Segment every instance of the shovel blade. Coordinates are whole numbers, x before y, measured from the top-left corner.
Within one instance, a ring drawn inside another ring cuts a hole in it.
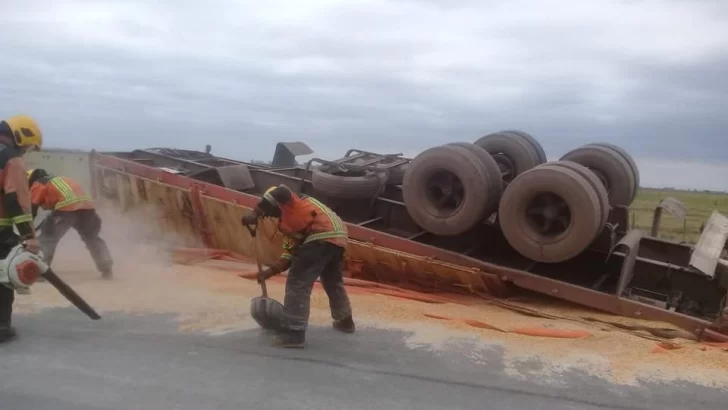
[[[283,305],[279,302],[270,298],[260,296],[252,299],[250,305],[251,315],[258,325],[267,330],[279,330],[283,323]]]

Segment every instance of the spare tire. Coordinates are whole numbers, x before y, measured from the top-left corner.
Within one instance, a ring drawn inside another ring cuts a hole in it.
[[[636,163],[631,155],[624,149],[616,145],[607,143],[595,143],[587,145],[588,146],[592,145],[605,147],[617,151],[629,164],[632,170],[634,176],[635,184],[635,191],[632,197],[632,202],[635,197],[640,186],[640,175],[639,170]]]
[[[553,162],[542,165],[544,167],[548,166],[551,167],[562,167],[573,170],[573,171],[578,173],[588,181],[594,189],[599,199],[600,209],[602,214],[600,219],[601,223],[600,224],[602,228],[606,225],[609,215],[610,209],[608,194],[600,179],[591,171],[587,168],[577,163],[569,161],[556,161],[558,162]]]
[[[389,171],[389,176],[386,184],[395,185],[401,185],[403,181],[404,175],[409,165],[409,162],[388,169]]]
[[[402,189],[404,202],[409,215],[423,229],[436,235],[451,236],[466,232],[484,219],[484,214],[495,211],[495,206],[488,207],[493,201],[490,197],[489,175],[479,156],[467,149],[459,146],[447,145],[430,148],[421,153],[412,160],[405,174]]]
[[[565,261],[579,255],[594,241],[603,228],[602,215],[599,196],[587,178],[566,166],[556,166],[549,164],[544,164],[525,172],[512,181],[506,189],[499,206],[499,222],[504,235],[510,245],[523,256],[535,261],[545,263],[556,263]]]
[[[385,183],[386,172],[362,171],[341,171],[335,170],[331,166],[325,165],[312,171],[312,183],[314,190],[318,193],[332,198],[351,199],[371,199],[379,194]]]
[[[518,134],[507,132],[497,132],[482,137],[475,142],[476,145],[486,150],[495,160],[501,171],[502,179],[506,185],[520,174],[542,163],[536,148],[525,138]]]
[[[590,144],[578,148],[567,153],[561,157],[561,160],[566,160],[578,163],[588,168],[595,173],[602,182],[607,190],[609,197],[610,205],[615,206],[620,205],[629,206],[636,194],[636,178],[629,163],[619,152],[607,147],[594,144]]]
[[[499,166],[498,165],[490,154],[482,148],[474,144],[465,142],[455,142],[446,144],[446,146],[457,146],[469,150],[477,156],[486,169],[488,177],[488,186],[483,188],[488,190],[489,195],[488,196],[489,201],[486,207],[486,218],[497,210],[498,204],[503,193],[503,183]]]

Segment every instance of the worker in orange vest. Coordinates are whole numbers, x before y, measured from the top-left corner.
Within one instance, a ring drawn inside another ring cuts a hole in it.
[[[35,233],[31,211],[30,193],[25,181],[26,169],[23,159],[23,155],[28,152],[40,149],[43,141],[42,132],[36,121],[27,115],[17,115],[0,122],[0,259],[4,259],[14,246],[24,242],[26,250],[37,254],[40,249]],[[14,339],[17,335],[12,323],[12,314],[15,297],[15,289],[0,284],[0,343],[8,342]],[[17,228],[18,234],[14,231],[13,227]]]
[[[89,250],[97,268],[104,278],[111,278],[113,262],[106,243],[99,235],[101,227],[101,220],[96,211],[91,199],[76,181],[68,177],[50,175],[43,169],[34,169],[27,172],[28,184],[31,192],[32,214],[34,218],[39,207],[52,211],[44,223],[39,236],[40,247],[43,252],[46,262],[51,265],[56,248],[60,240],[70,228],[74,228],[79,234]]]
[[[319,276],[324,289],[329,299],[334,328],[342,332],[353,333],[355,329],[350,302],[343,281],[344,253],[348,240],[348,234],[346,226],[339,216],[326,206],[314,198],[293,193],[288,187],[281,185],[267,190],[255,208],[241,219],[244,225],[256,225],[260,217],[279,217],[278,228],[286,237],[282,254],[277,263],[258,273],[258,280],[262,281],[288,269],[283,310],[284,322],[282,333],[274,344],[281,347],[296,348],[303,348],[310,310],[310,297],[314,283]]]

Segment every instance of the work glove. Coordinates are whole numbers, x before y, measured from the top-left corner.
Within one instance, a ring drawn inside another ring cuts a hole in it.
[[[279,273],[278,271],[274,269],[269,267],[269,268],[264,269],[258,273],[257,280],[259,284],[272,277]]]
[[[257,225],[258,216],[257,212],[253,211],[251,211],[242,217],[242,224],[248,226],[253,226]]]
[[[27,251],[32,253],[37,254],[41,251],[38,239],[33,237],[33,238],[26,239],[23,243],[24,247]]]

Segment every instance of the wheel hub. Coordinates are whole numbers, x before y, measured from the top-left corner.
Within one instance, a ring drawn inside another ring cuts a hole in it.
[[[428,182],[427,198],[432,205],[438,210],[452,213],[460,207],[464,199],[465,192],[462,182],[454,173],[445,170],[434,173]]]
[[[545,219],[552,220],[558,217],[559,215],[559,210],[556,206],[550,205],[549,206],[545,206],[543,209],[543,216]]]
[[[494,159],[500,170],[503,181],[507,183],[513,180],[516,175],[514,162],[508,157],[501,153],[497,153],[492,155],[493,160]]]
[[[526,217],[527,221],[535,231],[545,236],[556,236],[565,232],[569,227],[571,223],[571,211],[564,199],[557,195],[552,193],[542,193],[535,196],[533,200],[528,203],[526,210]]]

